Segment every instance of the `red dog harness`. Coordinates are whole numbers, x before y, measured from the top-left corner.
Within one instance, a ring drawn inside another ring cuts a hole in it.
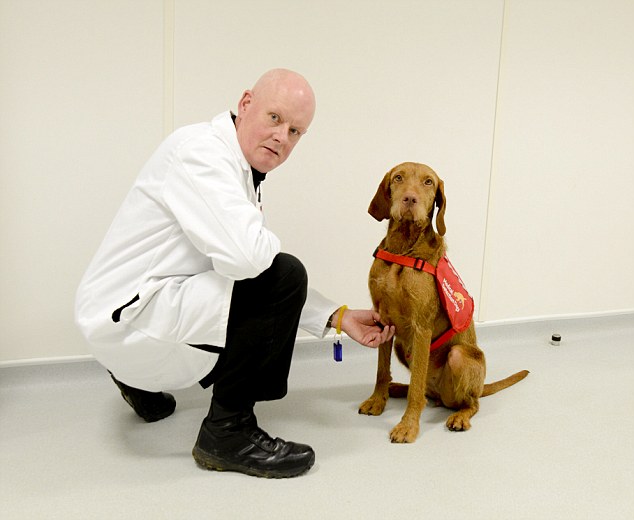
[[[439,261],[436,267],[421,259],[391,253],[383,249],[377,248],[373,255],[377,259],[411,268],[431,274],[435,277],[441,303],[448,316],[452,326],[431,343],[430,351],[433,351],[443,345],[457,333],[462,332],[468,328],[472,319],[474,308],[474,301],[467,291],[460,277],[445,254]]]

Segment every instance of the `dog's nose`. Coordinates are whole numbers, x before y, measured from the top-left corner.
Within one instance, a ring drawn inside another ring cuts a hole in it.
[[[409,194],[405,194],[402,200],[403,203],[407,206],[411,206],[417,204],[417,199],[415,195]]]

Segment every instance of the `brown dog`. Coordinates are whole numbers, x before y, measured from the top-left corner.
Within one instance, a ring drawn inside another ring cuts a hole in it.
[[[419,432],[420,415],[426,403],[426,395],[447,407],[456,410],[446,421],[447,427],[456,432],[470,429],[470,418],[479,410],[479,398],[506,388],[526,377],[529,371],[521,371],[501,381],[485,385],[485,360],[483,352],[477,346],[474,326],[472,320],[467,330],[456,335],[439,348],[430,353],[431,341],[450,328],[450,321],[440,302],[435,279],[433,275],[376,258],[370,270],[369,286],[374,306],[380,315],[382,323],[396,325],[395,339],[380,346],[376,384],[373,394],[358,408],[361,414],[378,415],[383,412],[388,397],[408,397],[407,408],[400,422],[390,433],[391,442],[414,442]],[[426,165],[408,162],[397,166],[385,175],[369,207],[369,214],[379,221],[389,219],[388,232],[379,247],[395,254],[421,258],[435,267],[445,252],[444,234],[446,230],[444,219],[446,204],[443,181]],[[410,385],[391,383],[390,361],[393,345],[399,360],[411,371]],[[435,232],[432,226],[434,206],[438,207]]]

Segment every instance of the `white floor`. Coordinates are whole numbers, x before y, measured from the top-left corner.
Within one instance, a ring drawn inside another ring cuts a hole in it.
[[[614,317],[480,328],[479,340],[488,357],[488,382],[524,368],[531,372],[526,380],[500,393],[483,399],[470,432],[452,433],[443,426],[449,410],[429,407],[423,412],[421,437],[412,445],[391,445],[387,435],[404,410],[404,400],[391,400],[382,417],[358,416],[357,407],[372,391],[375,368],[375,353],[346,341],[343,363],[333,362],[329,346],[314,344],[299,345],[292,372],[289,396],[280,402],[260,404],[256,410],[261,426],[273,435],[311,444],[317,452],[317,463],[307,475],[291,480],[264,480],[231,473],[208,472],[197,467],[190,454],[201,421],[208,407],[211,392],[196,388],[175,392],[178,404],[174,415],[155,424],[144,424],[121,399],[105,371],[93,362],[0,369],[0,517],[4,519],[313,519],[384,519],[388,518],[471,519],[634,519],[634,314]],[[560,347],[547,343],[553,331],[563,335]],[[399,366],[396,379],[407,380]]]

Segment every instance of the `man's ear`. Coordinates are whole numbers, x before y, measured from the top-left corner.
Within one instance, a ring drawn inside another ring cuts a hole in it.
[[[369,214],[378,221],[390,218],[391,200],[390,180],[391,172],[388,172],[384,177],[378,188],[376,193],[373,198],[368,209]]]
[[[242,116],[246,111],[251,103],[253,95],[251,90],[246,90],[243,94],[238,103],[238,116]]]

